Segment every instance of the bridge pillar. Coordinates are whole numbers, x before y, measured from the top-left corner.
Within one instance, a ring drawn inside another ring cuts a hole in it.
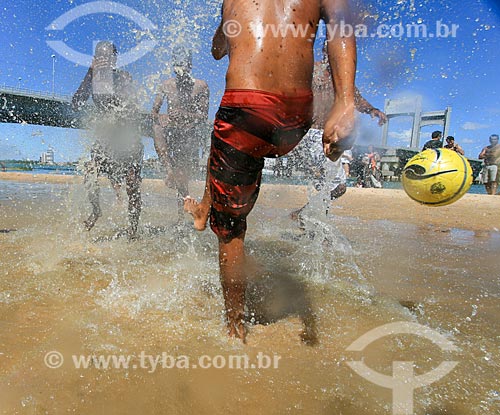
[[[421,128],[428,125],[438,125],[442,127],[443,136],[446,137],[448,133],[452,107],[448,107],[443,111],[422,112],[422,96],[416,96],[416,97],[404,99],[385,99],[384,111],[387,115],[388,121],[384,126],[382,132],[382,146],[387,146],[388,137],[391,119],[403,116],[412,118],[412,130],[410,138],[410,148],[415,149],[420,149],[420,136]]]

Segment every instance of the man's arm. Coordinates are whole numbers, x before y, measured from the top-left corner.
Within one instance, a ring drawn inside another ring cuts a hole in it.
[[[160,121],[159,116],[160,110],[163,104],[165,95],[163,85],[160,85],[158,93],[156,94],[151,113],[154,125],[159,125]]]
[[[224,32],[223,19],[223,15],[224,5],[222,5],[221,12],[221,21],[216,31],[212,41],[212,45],[211,52],[214,59],[219,60],[223,58],[228,53],[227,46],[227,40]]]
[[[194,115],[195,121],[200,122],[205,122],[208,120],[209,104],[209,89],[207,84],[203,81],[196,81],[201,83],[199,93],[195,97],[196,112]]]
[[[333,161],[337,160],[342,154],[344,150],[352,147],[353,141],[351,134],[354,126],[354,88],[356,65],[356,43],[354,35],[346,36],[340,31],[335,31],[328,41],[327,48],[335,95],[334,103],[324,127],[323,142],[325,155]],[[322,0],[322,17],[326,24],[340,28],[342,20],[345,24],[351,23],[350,12],[347,0]]]
[[[455,144],[455,151],[462,155],[466,154],[465,153],[461,146],[457,144]]]
[[[478,159],[482,159],[486,158],[487,147],[485,147],[480,153],[478,157]]]
[[[378,124],[381,125],[385,124],[387,122],[387,118],[386,114],[373,106],[362,96],[358,88],[355,86],[354,96],[354,100],[356,109],[361,113],[369,114],[372,118],[377,117],[379,120]]]
[[[91,93],[92,83],[92,65],[88,70],[82,82],[72,98],[72,106],[73,110],[77,111],[87,102],[89,98]]]
[[[160,84],[159,90],[155,97],[151,113],[153,121],[153,143],[161,165],[162,165],[166,172],[165,181],[167,187],[171,187],[172,179],[172,170],[168,156],[168,148],[167,141],[164,134],[163,124],[160,120],[160,111],[164,101],[165,95],[165,86]]]

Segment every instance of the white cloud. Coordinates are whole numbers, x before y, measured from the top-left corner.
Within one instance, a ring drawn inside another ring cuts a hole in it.
[[[388,133],[388,136],[397,140],[400,140],[406,142],[410,142],[411,139],[412,129],[408,129],[406,130],[396,131],[392,131]]]
[[[473,122],[466,122],[460,127],[464,130],[477,130],[482,129],[489,128],[489,125],[482,124]]]
[[[474,139],[468,138],[464,138],[460,140],[463,144],[474,144],[476,141]]]

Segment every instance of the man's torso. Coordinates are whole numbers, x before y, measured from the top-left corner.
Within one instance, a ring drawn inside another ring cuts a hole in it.
[[[487,146],[486,148],[484,160],[485,165],[491,165],[500,164],[500,144],[496,144],[495,146]]]
[[[192,85],[178,85],[174,77],[164,82],[162,86],[162,92],[166,98],[167,102],[167,114],[172,114],[176,112],[185,114],[175,121],[176,126],[186,126],[193,123],[193,119],[198,120],[205,116],[203,107],[209,104],[205,102],[208,98],[208,85],[203,81],[194,79]]]
[[[226,79],[226,89],[251,89],[293,95],[310,89],[313,65],[313,48],[314,38],[320,18],[321,1],[317,0],[286,0],[279,2],[264,0],[257,2],[249,2],[241,0],[226,0],[224,3],[223,22],[235,21],[241,28],[241,33],[233,37],[227,36],[230,61]]]

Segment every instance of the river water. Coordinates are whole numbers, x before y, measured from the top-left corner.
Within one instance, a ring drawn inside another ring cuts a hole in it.
[[[126,208],[115,201],[110,188],[103,189],[103,216],[91,233],[84,232],[82,224],[87,208],[82,185],[55,185],[0,182],[0,406],[2,414],[339,414],[393,414],[393,392],[356,374],[348,363],[356,360],[387,376],[393,376],[393,361],[413,361],[416,376],[430,372],[444,361],[458,362],[453,370],[432,384],[413,390],[414,414],[448,414],[459,415],[500,413],[499,374],[499,295],[498,258],[500,235],[494,232],[477,233],[456,229],[444,231],[425,226],[350,218],[307,216],[304,231],[288,218],[288,213],[302,203],[292,191],[277,205],[263,199],[249,218],[247,271],[251,281],[248,292],[249,335],[246,346],[225,336],[222,297],[218,279],[216,239],[210,231],[196,233],[187,225],[177,224],[175,195],[145,184],[143,191],[144,205],[139,240],[129,243],[120,233],[127,225]],[[377,336],[361,351],[346,350],[356,339],[373,329],[395,322],[413,322],[443,337],[457,348],[453,351],[442,350],[435,342],[414,333]],[[118,355],[130,358],[128,367],[99,366],[99,360]],[[226,363],[234,356],[247,356],[250,366],[232,368]],[[74,356],[90,357],[87,369],[75,367]],[[154,369],[145,356],[160,357]],[[200,367],[201,356],[212,363],[211,368]]]

